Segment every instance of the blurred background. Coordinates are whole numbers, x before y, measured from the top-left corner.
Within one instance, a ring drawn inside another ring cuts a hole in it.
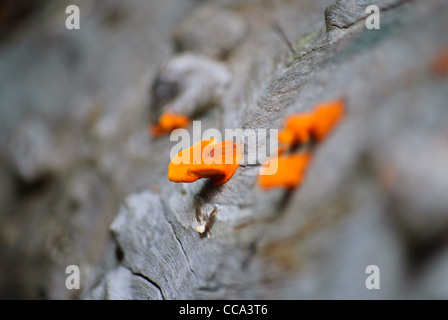
[[[284,205],[282,190],[265,194],[254,187],[255,180],[247,168],[241,168],[236,178],[244,190],[230,183],[217,203],[222,205],[216,228],[215,246],[232,245],[255,255],[257,269],[246,288],[208,294],[197,288],[176,296],[165,293],[165,297],[214,298],[448,298],[448,32],[446,0],[422,5],[414,1],[380,1],[382,30],[369,31],[364,27],[365,8],[370,1],[256,0],[136,0],[128,1],[72,0],[2,0],[0,10],[0,299],[76,299],[88,296],[93,288],[105,285],[105,275],[125,258],[124,264],[136,273],[147,274],[130,260],[126,250],[132,251],[120,228],[113,239],[109,230],[126,196],[147,190],[164,198],[168,189],[174,200],[185,194],[194,200],[198,190],[171,186],[166,178],[171,143],[168,137],[153,140],[147,128],[167,106],[203,120],[203,128],[281,127],[283,119],[290,113],[307,110],[320,101],[344,96],[349,103],[346,123],[319,152],[309,174],[309,182]],[[365,293],[364,280],[354,285],[350,275],[365,279],[365,266],[375,263],[385,270],[382,293],[372,297]],[[188,225],[194,224],[194,208],[176,220],[178,214],[174,208],[172,219],[186,239],[200,240]],[[82,290],[66,290],[66,265],[81,266]],[[80,30],[67,30],[65,8],[71,4],[80,6]],[[200,57],[191,61],[187,71],[169,62],[184,51]],[[261,216],[265,230],[241,231],[243,222],[250,224]],[[137,298],[97,294],[93,298]],[[235,261],[235,271],[251,274]],[[231,74],[231,84],[225,81],[219,72]],[[194,268],[196,253],[194,249],[189,256]],[[225,240],[241,236],[241,244]],[[235,197],[247,191],[245,201]],[[277,217],[271,230],[269,217]],[[255,246],[262,233],[267,237]],[[227,222],[237,231],[225,228]]]
[[[149,88],[156,69],[173,50],[170,39],[173,26],[188,12],[202,2],[198,1],[132,1],[125,4],[120,1],[73,1],[29,0],[23,1],[2,1],[0,5],[0,123],[1,166],[0,253],[0,298],[79,298],[79,292],[65,290],[65,266],[71,264],[94,267],[104,258],[109,232],[109,226],[124,195],[151,185],[151,171],[148,165],[149,152],[147,127]],[[65,28],[66,7],[71,4],[79,5],[81,17],[81,30],[69,30]]]

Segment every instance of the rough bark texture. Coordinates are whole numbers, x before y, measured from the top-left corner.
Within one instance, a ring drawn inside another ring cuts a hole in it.
[[[0,137],[8,144],[2,174],[9,185],[26,185],[23,203],[6,203],[0,239],[9,252],[21,247],[22,255],[33,261],[43,260],[51,283],[23,285],[26,291],[42,287],[46,297],[74,297],[63,287],[65,264],[79,264],[85,281],[80,297],[94,299],[183,299],[248,298],[252,299],[343,298],[448,298],[448,197],[448,148],[448,77],[434,74],[432,67],[433,58],[448,45],[448,3],[442,0],[420,1],[217,1],[200,5],[193,1],[165,1],[133,1],[125,6],[118,1],[92,5],[80,0],[81,12],[89,9],[79,34],[44,25],[36,32],[48,42],[47,46],[33,43],[33,34],[26,36],[19,49],[3,45],[1,61],[27,61],[25,50],[38,47],[40,63],[29,62],[29,75],[9,74],[12,78],[0,86],[3,113],[6,105],[26,105],[30,99],[36,112],[15,126],[24,111],[10,112]],[[256,183],[259,166],[241,166],[229,182],[216,188],[206,179],[189,184],[174,184],[166,179],[171,143],[168,136],[153,140],[146,133],[147,124],[171,104],[202,121],[202,128],[281,128],[286,115],[311,109],[316,103],[341,97],[347,100],[347,114],[339,128],[317,149],[303,186],[291,193],[281,190],[261,191]],[[381,8],[381,30],[367,30],[365,7],[373,2]],[[381,272],[381,290],[366,290],[366,266],[377,265]],[[215,65],[201,64],[173,67],[172,61],[187,53]],[[201,237],[194,228],[205,222],[215,206],[218,212],[208,237]],[[18,235],[17,225],[38,216],[24,226],[36,233],[32,244]],[[8,90],[19,83],[27,90],[25,97],[11,97]],[[68,47],[65,56],[46,57],[50,45],[63,50]],[[38,194],[32,187],[36,182],[50,185]],[[0,287],[9,288],[17,285],[0,278]],[[65,6],[47,6],[47,15]],[[53,94],[50,102],[41,94],[41,90]],[[6,197],[10,189],[2,187],[1,194]],[[213,33],[224,30],[222,40]]]

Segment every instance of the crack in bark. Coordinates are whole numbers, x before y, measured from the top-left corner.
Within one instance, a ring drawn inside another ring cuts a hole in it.
[[[244,285],[243,285],[239,283],[225,283],[219,282],[212,286],[210,286],[204,285],[196,288],[196,291],[215,292],[224,291],[228,291],[230,290],[242,293],[243,292],[247,291],[251,291],[253,287],[255,287],[257,284],[250,282]]]
[[[190,271],[194,275],[196,275],[193,269],[192,269],[190,261],[186,252],[184,248],[182,243],[179,238],[172,223],[168,218],[165,211],[165,208],[162,209],[165,219],[169,225],[173,235],[178,243],[183,254],[184,255],[187,262],[188,267]],[[163,207],[165,207],[165,206],[162,200],[162,203]]]
[[[135,276],[139,277],[143,279],[149,283],[153,286],[159,291],[161,296],[163,300],[167,300],[166,299],[160,286],[153,280],[149,278],[143,274],[139,272],[137,272],[133,270],[129,267],[123,266],[126,268]]]

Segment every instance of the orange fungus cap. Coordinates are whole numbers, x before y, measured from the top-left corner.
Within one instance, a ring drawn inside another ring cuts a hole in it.
[[[311,131],[315,121],[313,113],[306,112],[305,113],[301,113],[293,115],[287,118],[286,123],[286,129],[293,133],[294,137],[293,141],[292,146],[305,143],[310,139]]]
[[[259,179],[259,185],[262,189],[281,188],[292,189],[302,184],[306,171],[311,159],[311,153],[305,152],[295,154],[283,155],[275,159],[272,159],[261,168]],[[277,171],[272,175],[266,175],[262,173],[273,161],[277,161]]]
[[[316,105],[314,114],[315,120],[312,130],[313,135],[317,141],[321,141],[325,139],[343,118],[345,110],[345,103],[343,99],[339,99],[333,101],[321,103]]]
[[[228,140],[222,142],[218,142],[214,139],[208,139],[199,142],[187,149],[180,151],[171,161],[168,170],[168,177],[170,181],[177,182],[193,182],[202,178],[211,178],[213,185],[217,186],[226,182],[231,178],[238,167],[242,157],[242,149],[241,144]]]

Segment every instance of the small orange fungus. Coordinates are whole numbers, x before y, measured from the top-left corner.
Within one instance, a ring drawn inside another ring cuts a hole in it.
[[[279,132],[279,136],[278,137],[280,145],[280,154],[284,151],[298,146],[307,142],[313,137],[316,141],[321,141],[326,138],[343,117],[345,104],[343,99],[320,103],[316,105],[313,111],[295,114],[288,117],[285,122],[285,128]]]
[[[279,133],[279,141],[281,145],[285,147],[290,148],[294,147],[300,144],[306,143],[310,138],[311,133],[315,120],[314,114],[310,113],[300,113],[288,117],[285,123],[285,129]]]
[[[222,142],[218,142],[214,139],[208,139],[199,142],[187,149],[180,151],[171,161],[168,170],[168,177],[170,181],[177,182],[183,182],[190,183],[202,178],[211,178],[214,186],[220,185],[226,182],[231,178],[238,167],[242,157],[242,151],[241,144],[228,140]]]
[[[312,134],[317,141],[321,141],[325,139],[341,120],[344,114],[345,104],[344,100],[340,99],[335,101],[325,102],[321,103],[315,106],[314,117],[314,123],[311,130]]]
[[[153,136],[156,137],[160,136],[164,134],[169,133],[176,129],[183,128],[187,127],[190,122],[189,117],[181,114],[177,114],[170,112],[165,112],[160,116],[157,124],[151,126],[150,131]]]
[[[279,144],[278,149],[278,154],[280,155],[287,151],[292,147],[295,142],[295,136],[293,132],[288,129],[284,129],[279,132],[278,137]]]
[[[279,133],[278,138],[279,142],[278,157],[272,158],[262,166],[259,178],[259,184],[262,189],[267,189],[279,187],[290,189],[300,186],[303,181],[305,174],[311,160],[311,154],[316,147],[315,143],[306,144],[310,141],[313,142],[320,142],[326,138],[341,120],[344,115],[345,103],[344,99],[340,99],[317,104],[312,111],[292,115],[287,118],[285,122],[285,126]],[[274,174],[267,174],[276,169]]]
[[[259,184],[262,189],[269,189],[279,187],[290,189],[293,189],[301,184],[305,176],[306,171],[311,159],[310,153],[306,152],[285,155],[269,160],[261,169],[259,180]],[[266,175],[262,172],[267,169],[268,166],[273,165],[273,161],[277,161],[277,170],[275,174],[271,175]]]

